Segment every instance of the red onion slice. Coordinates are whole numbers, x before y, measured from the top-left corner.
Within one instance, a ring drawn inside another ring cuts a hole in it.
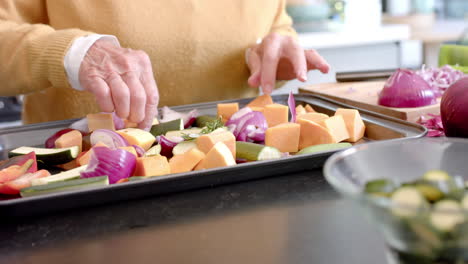
[[[91,154],[90,161],[85,171],[81,172],[81,177],[86,178],[102,176],[107,175],[111,184],[115,183],[121,179],[127,178],[131,176],[136,166],[136,157],[131,153],[122,149],[115,149],[113,150],[106,147],[94,147]]]
[[[137,145],[133,145],[131,146],[135,148],[133,149],[135,149],[138,156],[138,157],[142,157],[145,156],[145,152],[146,153],[144,149],[141,147]]]
[[[175,146],[179,143],[183,141],[183,138],[177,137],[171,137],[170,139],[166,137],[161,135],[162,136],[158,136],[157,139],[158,142],[161,146],[161,150],[160,154],[167,157],[167,158],[171,158],[173,155],[172,151]]]
[[[226,123],[226,125],[231,132],[236,136],[236,141],[241,141],[260,142],[264,140],[264,134],[268,126],[265,118],[262,113],[257,111],[252,111],[250,108],[246,107],[240,110],[233,115]]]
[[[289,122],[295,123],[296,121],[296,105],[294,96],[292,92],[292,90],[289,94],[288,101],[288,106],[290,110],[291,116],[291,121]]]
[[[90,137],[91,144],[94,146],[96,143],[101,142],[103,143],[110,148],[115,149],[113,148],[124,147],[129,146],[129,144],[127,140],[126,140],[120,135],[114,131],[109,130],[105,129],[100,129],[93,131],[93,132]]]

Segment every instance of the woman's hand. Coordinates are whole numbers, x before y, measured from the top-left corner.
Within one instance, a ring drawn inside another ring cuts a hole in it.
[[[80,82],[84,89],[94,94],[98,104],[103,112],[111,112],[115,111],[118,116],[122,118],[138,124],[140,128],[146,129],[150,128],[154,118],[157,114],[157,108],[159,101],[159,95],[156,83],[153,75],[152,66],[149,57],[145,52],[122,48],[105,39],[102,39],[95,42],[93,46],[89,49],[81,65],[79,76]]]
[[[276,33],[272,33],[265,37],[261,43],[251,48],[247,52],[247,60],[251,75],[248,80],[249,85],[253,87],[257,87],[261,86],[264,93],[270,94],[273,90],[276,80],[290,80],[296,78],[303,82],[307,81],[307,74],[308,70],[318,69],[323,73],[327,73],[330,67],[326,61],[314,50],[303,50],[294,38],[288,36],[284,36]]]

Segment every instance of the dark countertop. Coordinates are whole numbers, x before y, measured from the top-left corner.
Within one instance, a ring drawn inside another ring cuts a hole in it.
[[[348,264],[385,263],[385,249],[380,233],[363,217],[363,211],[350,202],[343,199],[327,184],[320,169],[290,175],[197,190],[175,194],[50,214],[45,216],[26,217],[12,222],[0,223],[0,263],[77,263],[81,264],[114,263],[245,263],[266,264],[279,263]]]

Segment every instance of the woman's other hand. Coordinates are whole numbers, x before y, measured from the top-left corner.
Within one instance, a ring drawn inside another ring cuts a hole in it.
[[[157,114],[157,108],[159,101],[159,95],[150,60],[148,56],[145,52],[122,48],[107,40],[102,39],[95,42],[93,46],[89,49],[80,67],[79,78],[80,82],[84,89],[94,94],[97,102],[103,112],[111,112],[115,111],[118,116],[122,118],[138,124],[140,128],[146,129],[150,128],[154,118]]]
[[[261,43],[254,46],[247,51],[247,60],[251,73],[248,82],[250,86],[255,87],[261,86],[264,93],[270,94],[273,90],[276,80],[290,80],[296,78],[303,82],[307,81],[307,71],[317,69],[324,73],[328,73],[330,67],[326,61],[314,50],[304,50],[295,39],[289,36],[284,36],[276,33],[272,33],[265,37]]]

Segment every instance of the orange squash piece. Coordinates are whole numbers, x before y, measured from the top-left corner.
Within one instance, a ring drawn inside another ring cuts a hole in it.
[[[180,155],[176,155],[172,157],[169,161],[169,164],[171,169],[171,173],[180,173],[192,171],[195,167],[201,160],[205,158],[205,154],[201,151],[196,148],[192,148],[192,149],[185,153]]]
[[[322,144],[337,143],[334,138],[332,134],[327,129],[320,125],[315,122],[309,120],[303,119],[298,119],[297,122],[301,126],[300,131],[299,146],[299,150],[310,146]]]
[[[82,166],[88,164],[90,160],[92,151],[93,148],[91,148],[91,149],[87,151],[83,154],[79,156],[78,156],[76,160],[77,166]],[[93,147],[107,147],[104,143],[100,142],[97,142]]]
[[[223,122],[225,122],[230,119],[232,115],[238,111],[239,111],[239,104],[237,103],[225,103],[223,104],[218,104],[217,107],[217,116],[221,116]]]
[[[268,146],[274,147],[283,152],[297,152],[299,147],[299,142],[301,127],[298,123],[284,123],[267,129],[265,135],[265,145]]]
[[[155,155],[156,156],[141,157],[137,158],[136,167],[134,172],[134,176],[159,176],[163,175],[170,174],[171,172],[168,160],[165,156]]]
[[[200,170],[204,170],[205,168],[206,170],[205,165],[204,163],[205,159],[202,159],[193,169],[195,171]],[[205,157],[206,159],[206,154]]]
[[[308,104],[306,104],[305,109],[307,113],[315,113],[316,111],[312,108],[313,107]]]
[[[271,96],[267,94],[265,94],[257,97],[248,104],[247,103],[247,107],[265,107],[266,105],[273,104],[273,100]]]
[[[87,115],[88,127],[90,132],[93,132],[94,130],[101,129],[115,130],[115,125],[114,123],[112,114],[108,113],[98,113],[96,114],[89,114]]]
[[[341,115],[337,115],[326,119],[319,122],[319,124],[326,128],[332,134],[334,138],[336,143],[346,140],[349,138],[349,134],[346,125],[342,116]]]
[[[356,142],[360,140],[364,136],[365,132],[365,125],[360,115],[358,110],[354,109],[345,109],[341,108],[336,110],[335,115],[341,115],[343,118],[346,125],[347,130],[349,134],[349,139],[346,141],[352,142]]]
[[[252,111],[256,111],[261,112],[263,113],[264,111],[264,107],[260,107],[253,106],[248,108],[251,108]]]
[[[307,113],[306,108],[305,110],[304,106],[300,105],[297,105],[296,108],[296,116],[300,116],[299,115]]]
[[[79,152],[83,151],[82,150],[82,144],[83,138],[81,133],[77,130],[73,130],[69,132],[62,135],[58,138],[56,139],[55,144],[56,148],[66,148],[76,146],[80,147],[79,148]]]
[[[127,128],[121,130],[115,131],[119,134],[125,139],[127,140],[130,145],[137,145],[141,147],[146,151],[152,146],[156,139],[150,132],[136,128]]]
[[[263,113],[267,122],[268,126],[269,127],[273,127],[280,124],[284,123],[288,123],[288,121],[289,107],[285,105],[279,104],[271,104],[266,106],[265,105],[264,111]]]
[[[235,158],[236,154],[236,139],[232,132],[228,131],[221,131],[219,132],[218,132],[202,135],[196,139],[197,147],[200,150],[206,154],[214,147],[216,143],[221,142],[222,142],[229,148],[231,152],[233,157]]]
[[[310,113],[306,113],[298,115],[297,114],[297,119],[304,119],[312,121],[320,124],[320,122],[328,118],[329,118],[329,116],[325,114],[321,113],[316,113],[308,112]]]
[[[212,168],[222,167],[236,165],[236,162],[229,148],[222,142],[217,142],[206,155],[206,156],[203,161],[203,168],[209,169]]]
[[[134,147],[132,146],[128,146],[124,147],[119,147],[117,148],[125,150],[135,155],[135,157],[138,157],[138,155]]]

